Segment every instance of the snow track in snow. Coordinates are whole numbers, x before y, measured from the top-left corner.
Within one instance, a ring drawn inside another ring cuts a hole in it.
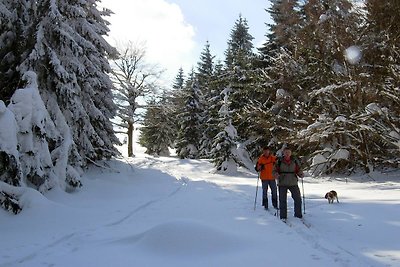
[[[56,245],[62,244],[73,238],[76,234],[77,233],[72,233],[63,236],[59,238],[53,242],[48,244],[48,245],[41,247],[34,252],[21,258],[11,262],[1,263],[0,262],[0,267],[7,267],[19,265],[28,266],[30,265],[23,265],[26,263],[35,258],[43,256],[43,254],[46,255],[51,254],[47,251],[50,249],[55,249],[53,248],[58,246]]]
[[[137,213],[147,208],[152,205],[162,201],[168,198],[172,197],[180,191],[185,184],[183,184],[170,193],[165,197],[161,197],[147,202],[139,206],[131,212],[122,218],[116,221],[105,225],[107,227],[115,226],[120,224],[130,218]]]
[[[328,241],[323,239],[314,227],[308,222],[302,222],[301,219],[296,218],[292,218],[288,219],[286,223],[280,220],[275,214],[275,210],[269,210],[265,212],[270,216],[272,216],[276,218],[279,223],[279,220],[282,224],[287,226],[289,230],[293,231],[297,234],[304,240],[317,250],[320,251],[329,256],[337,263],[341,266],[351,267],[356,266],[374,266],[364,262],[360,262],[360,259],[358,258],[352,253],[346,249],[337,244]]]

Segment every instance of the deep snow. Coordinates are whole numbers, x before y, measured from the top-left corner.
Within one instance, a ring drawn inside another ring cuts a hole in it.
[[[24,210],[17,216],[0,209],[0,266],[172,266],[250,266],[254,267],[275,266],[400,266],[400,184],[399,173],[377,174],[349,179],[339,178],[304,178],[304,188],[306,200],[305,220],[312,226],[308,228],[292,216],[293,207],[289,193],[288,211],[291,228],[262,208],[259,190],[256,210],[253,209],[257,177],[254,172],[241,169],[237,172],[223,175],[213,173],[211,163],[201,160],[183,160],[173,157],[152,157],[144,154],[142,148],[136,148],[136,157],[117,159],[102,163],[106,168],[92,168],[83,177],[83,188],[71,195],[54,189],[43,196],[36,191],[27,189],[23,196]],[[323,195],[331,189],[338,191],[340,203],[329,204]]]

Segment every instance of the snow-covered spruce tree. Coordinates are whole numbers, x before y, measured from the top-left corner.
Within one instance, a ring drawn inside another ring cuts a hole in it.
[[[5,106],[4,102],[0,100],[0,125],[3,125],[0,128],[0,181],[7,183],[14,186],[17,186],[21,184],[21,176],[19,158],[19,153],[17,149],[18,145],[17,137],[18,127],[15,117],[13,112]]]
[[[172,88],[170,96],[169,102],[171,102],[171,115],[175,118],[177,117],[179,109],[184,106],[184,101],[182,95],[185,85],[185,77],[184,73],[183,68],[179,68],[178,72],[172,85]]]
[[[10,106],[15,113],[19,125],[18,134],[18,144],[21,176],[19,186],[31,186],[41,191],[57,186],[65,190],[70,190],[81,185],[79,178],[80,169],[90,161],[109,157],[118,153],[113,145],[118,142],[114,134],[110,120],[115,109],[111,94],[112,83],[107,74],[111,70],[107,58],[117,52],[102,38],[108,32],[107,23],[102,17],[109,15],[108,9],[101,12],[97,9],[96,1],[67,2],[63,1],[19,1],[2,1],[0,9],[2,22],[1,26],[8,25],[0,36],[1,51],[4,55],[1,70],[8,64],[15,69],[5,70],[3,78],[17,80],[9,82],[23,87],[22,76],[29,78],[27,88],[17,91]],[[25,106],[36,111],[22,113]],[[0,96],[5,100],[11,98],[10,93]],[[14,92],[17,87],[11,86],[9,92]],[[40,94],[35,94],[33,90],[28,88],[36,88]],[[14,182],[7,181],[12,186]],[[13,11],[7,15],[7,11]],[[37,80],[33,77],[37,74]]]
[[[179,127],[175,146],[177,154],[180,158],[197,158],[199,155],[199,142],[201,134],[201,124],[203,120],[202,116],[203,110],[201,105],[202,101],[202,96],[198,86],[198,82],[195,76],[194,70],[192,70],[179,97],[181,102],[182,106],[178,108],[178,123]]]
[[[400,152],[399,148],[400,128],[400,71],[400,41],[399,37],[400,19],[400,3],[394,0],[386,1],[384,3],[374,0],[367,0],[365,7],[365,16],[361,30],[364,34],[362,36],[358,47],[352,47],[347,54],[350,62],[352,60],[357,67],[358,75],[354,77],[363,89],[365,95],[363,98],[364,107],[363,112],[359,118],[363,120],[357,124],[367,125],[371,128],[365,128],[364,134],[366,142],[364,146],[368,151],[364,161],[369,163],[371,169],[382,167],[398,167],[400,162]]]
[[[296,86],[299,82],[299,77],[304,71],[302,64],[286,49],[282,49],[278,55],[273,59],[274,67],[269,70],[267,79],[274,78],[274,80],[267,80],[266,85],[266,92],[270,92],[271,99],[265,102],[267,110],[264,110],[265,119],[260,124],[268,130],[272,140],[273,138],[277,144],[288,143],[295,143],[293,140],[299,130],[304,128],[308,123],[304,119],[304,98],[299,96],[301,92],[301,88],[296,88]]]
[[[254,58],[254,54],[252,50],[254,46],[253,45],[252,41],[254,38],[249,32],[249,27],[246,19],[239,15],[239,17],[236,21],[231,31],[229,40],[228,41],[228,47],[225,53],[225,64],[228,69],[233,69],[239,67],[243,69],[247,69],[251,67],[252,61]]]
[[[66,171],[53,163],[53,159],[50,150],[51,145],[60,142],[61,137],[60,133],[56,128],[40,96],[37,84],[37,78],[35,72],[29,71],[24,74],[23,78],[26,82],[25,88],[17,90],[13,95],[10,103],[8,107],[14,114],[18,128],[17,137],[19,157],[23,178],[22,183],[36,189],[42,193],[57,186],[65,189],[65,176],[58,175]],[[79,175],[74,175],[69,181],[72,186],[80,184],[79,180]],[[55,153],[56,149],[51,152]]]
[[[296,36],[301,24],[301,19],[299,11],[299,5],[297,0],[272,0],[270,8],[266,10],[274,23],[266,23],[268,30],[266,34],[266,41],[259,49],[260,55],[261,67],[270,67],[272,63],[271,59],[274,58],[281,48],[284,48],[290,51],[294,50],[296,46]]]
[[[173,116],[176,118],[178,114],[178,110],[184,106],[184,101],[182,97],[182,93],[184,89],[185,85],[185,76],[182,68],[180,68],[173,82],[168,101],[170,102],[171,108],[171,116]]]
[[[179,68],[178,72],[175,78],[175,80],[172,86],[174,88],[172,89],[178,90],[183,88],[185,81],[185,77],[184,72],[182,67],[180,68]]]
[[[196,77],[197,77],[199,85],[203,90],[204,95],[208,94],[210,83],[213,77],[214,67],[214,63],[213,61],[215,57],[211,53],[210,47],[210,43],[207,41],[203,50],[200,55],[200,59],[197,65]]]
[[[19,158],[17,135],[18,130],[18,126],[13,112],[7,108],[2,100],[0,100],[0,125],[3,125],[0,128],[0,206],[5,209],[16,214],[21,210],[20,204],[18,202],[19,195],[13,190],[16,186],[21,186],[22,182],[22,173]]]
[[[205,103],[204,105],[205,107],[203,119],[204,119],[203,127],[206,127],[203,131],[202,136],[200,143],[200,157],[209,159],[211,157],[210,153],[213,148],[213,140],[216,135],[220,132],[219,123],[219,111],[221,107],[222,100],[222,96],[220,92],[220,88],[224,88],[227,85],[225,77],[225,71],[223,70],[223,66],[221,62],[217,62],[215,66],[214,72],[211,80],[209,84],[209,88],[210,90],[208,96],[204,97]]]
[[[17,88],[20,80],[20,75],[17,68],[21,61],[21,57],[25,51],[27,43],[26,40],[27,40],[26,35],[30,33],[25,31],[28,17],[28,1],[23,1],[5,0],[0,2],[0,84],[0,99],[8,103],[12,95]]]
[[[252,50],[253,46],[252,40],[255,38],[249,33],[249,28],[246,20],[240,14],[231,31],[227,49],[225,52],[225,73],[226,71],[225,81],[228,87],[232,90],[230,94],[230,110],[233,112],[232,123],[238,131],[239,139],[247,140],[249,135],[247,131],[250,123],[247,117],[242,117],[244,107],[243,103],[247,103],[249,99],[253,98],[254,87],[253,85],[255,76],[253,71],[255,59],[255,55]]]
[[[162,72],[156,65],[147,63],[145,56],[145,47],[130,42],[123,48],[121,48],[118,59],[114,60],[113,65],[115,65],[112,75],[114,79],[115,87],[115,98],[118,108],[117,116],[120,121],[116,124],[125,131],[122,132],[128,134],[128,156],[133,157],[133,137],[134,123],[138,121],[140,116],[136,113],[140,106],[138,102],[138,97],[145,97],[155,92],[158,88],[158,81]]]
[[[175,148],[177,141],[177,136],[180,129],[180,115],[186,105],[185,76],[182,68],[180,67],[170,90],[164,90],[160,98],[151,100],[147,107],[143,122],[143,127],[141,127],[140,144],[147,149],[146,153],[158,155],[165,155],[169,152],[168,148],[170,147]]]
[[[242,117],[246,118],[248,123],[248,127],[246,130],[248,138],[244,144],[252,159],[255,159],[259,157],[262,147],[267,145],[272,147],[277,146],[281,143],[285,142],[285,135],[286,131],[282,128],[282,121],[287,119],[282,114],[278,93],[280,91],[271,86],[265,86],[269,78],[267,75],[265,70],[258,69],[253,71],[259,75],[255,75],[255,79],[253,85],[253,97],[248,99],[242,112],[243,112]]]
[[[74,175],[72,169],[84,166],[89,162],[113,156],[119,152],[113,146],[119,142],[114,133],[110,119],[114,116],[116,107],[113,102],[111,90],[113,86],[108,74],[111,70],[108,61],[109,57],[116,55],[116,50],[105,41],[104,36],[109,30],[103,17],[109,15],[111,11],[107,10],[99,11],[96,0],[89,0],[76,2],[43,0],[38,1],[30,1],[30,20],[28,25],[33,32],[29,37],[30,50],[26,55],[24,62],[19,66],[19,71],[23,73],[29,70],[34,70],[38,76],[38,88],[53,121],[62,136],[59,142],[51,146],[51,151],[54,156],[53,160],[62,164],[66,171],[60,174],[67,178]]]
[[[41,98],[37,85],[37,77],[35,72],[27,71],[22,78],[26,83],[25,88],[16,90],[12,97],[8,108],[2,108],[3,117],[2,122],[10,128],[1,130],[2,141],[0,147],[1,160],[4,167],[1,168],[1,180],[8,184],[1,184],[0,200],[1,204],[4,208],[17,213],[21,210],[18,200],[24,191],[16,189],[15,186],[29,186],[43,193],[51,188],[58,187],[67,190],[74,187],[80,186],[79,175],[75,170],[66,168],[61,162],[66,161],[67,153],[63,155],[59,155],[61,148],[56,146],[50,153],[50,149],[56,144],[62,142],[60,133],[56,128]]]
[[[287,83],[293,82],[291,75],[295,74],[298,70],[292,69],[296,66],[289,63],[293,61],[288,51],[295,50],[297,34],[301,24],[301,20],[297,1],[287,1],[275,0],[271,2],[271,6],[267,11],[273,20],[272,24],[267,22],[268,30],[266,34],[267,40],[259,50],[260,53],[258,62],[251,72],[252,81],[250,87],[251,95],[245,105],[245,109],[242,111],[248,123],[246,130],[248,132],[246,146],[253,159],[258,157],[260,152],[261,147],[267,145],[271,146],[278,145],[285,142],[289,133],[289,121],[287,117],[293,109],[290,105],[289,101],[281,101],[288,98],[276,99],[284,89],[289,87]],[[293,118],[291,122],[296,122]]]
[[[170,99],[167,95],[167,92],[164,91],[159,101],[152,100],[148,105],[144,118],[142,127],[140,129],[141,132],[139,140],[139,144],[146,148],[146,153],[152,155],[165,156],[169,156],[169,147],[173,147],[173,142],[175,138],[175,134],[176,128],[173,117],[171,116],[171,112]]]
[[[351,1],[345,0],[327,0],[323,1],[311,0],[303,6],[304,18],[302,28],[298,34],[297,39],[301,46],[297,49],[297,53],[302,57],[304,62],[307,66],[306,78],[310,79],[309,84],[305,84],[310,88],[310,91],[339,82],[348,82],[350,74],[347,69],[347,63],[345,59],[345,53],[347,48],[357,43],[359,22],[360,24],[359,16],[356,12]]]
[[[237,166],[241,166],[246,167],[241,158],[238,151],[238,137],[237,132],[235,128],[232,124],[232,113],[229,109],[230,105],[229,100],[231,89],[228,87],[222,91],[222,103],[221,107],[219,111],[219,124],[220,132],[214,137],[212,149],[210,153],[211,159],[214,164],[217,171],[226,171],[231,172],[236,170]]]
[[[277,89],[276,100],[271,110],[275,118],[275,135],[279,140],[296,144],[302,147],[302,153],[307,155],[320,148],[312,143],[308,143],[304,136],[298,136],[297,133],[308,126],[313,124],[321,110],[325,108],[329,109],[330,105],[326,105],[323,101],[317,101],[309,96],[312,92],[317,91],[322,87],[334,84],[347,84],[351,76],[346,65],[344,54],[345,50],[355,40],[354,36],[357,29],[357,16],[352,12],[352,8],[347,1],[318,1],[310,0],[303,5],[300,10],[294,8],[293,18],[297,19],[298,23],[290,23],[282,27],[275,27],[275,29],[286,29],[286,33],[290,32],[291,36],[287,45],[282,47],[272,60],[273,64],[266,69],[266,86]],[[276,36],[284,36],[278,31]],[[279,23],[289,23],[283,21]]]
[[[371,100],[369,90],[358,82],[358,66],[347,57],[348,48],[356,44],[358,36],[357,32],[360,24],[359,17],[350,1],[329,0],[322,4],[318,1],[311,1],[303,7],[308,18],[307,23],[302,31],[301,42],[303,46],[303,58],[312,58],[314,62],[306,62],[306,73],[310,83],[304,88],[309,88],[309,98],[306,109],[311,116],[307,119],[309,127],[298,135],[298,140],[302,140],[301,144],[304,151],[308,151],[313,159],[312,165],[316,167],[316,175],[319,171],[328,172],[348,172],[360,167],[367,172],[370,171],[368,139],[372,140],[376,132],[370,132],[361,118],[365,118],[367,106]],[[311,46],[316,49],[310,51]]]
[[[284,143],[288,142],[292,143],[297,131],[303,129],[308,123],[303,119],[308,117],[308,114],[304,114],[304,108],[306,100],[307,87],[306,70],[306,62],[299,52],[302,48],[299,41],[299,36],[303,22],[297,1],[274,1],[271,7],[268,11],[273,19],[273,23],[269,24],[270,30],[269,38],[266,44],[276,45],[278,49],[270,51],[269,64],[265,66],[261,74],[261,81],[262,86],[257,87],[259,95],[259,104],[254,107],[257,129],[266,129],[269,140],[278,143]]]
[[[212,140],[215,135],[218,131],[217,128],[217,124],[215,120],[215,109],[213,109],[213,104],[217,91],[214,87],[214,63],[213,61],[215,57],[211,54],[210,45],[208,41],[200,55],[200,59],[197,64],[197,68],[196,77],[198,81],[199,90],[202,92],[204,102],[202,103],[203,111],[202,117],[204,120],[201,124],[202,129],[201,130],[202,135],[199,144],[199,157],[206,158],[208,157],[210,150],[212,146]]]
[[[185,105],[184,91],[185,83],[185,77],[184,72],[182,67],[179,69],[174,81],[173,80],[172,88],[168,91],[169,95],[165,97],[165,101],[169,107],[165,111],[169,117],[168,123],[171,123],[171,125],[168,125],[169,128],[173,129],[171,135],[171,143],[172,141],[171,147],[174,149],[177,141],[177,136],[180,129],[179,120],[179,115]]]

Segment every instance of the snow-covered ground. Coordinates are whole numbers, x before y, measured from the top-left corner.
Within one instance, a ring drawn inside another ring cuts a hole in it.
[[[289,194],[289,227],[260,206],[261,191],[258,192],[257,209],[253,210],[257,178],[255,172],[243,170],[225,175],[213,173],[211,164],[201,160],[181,160],[174,157],[152,157],[144,154],[142,149],[137,149],[135,158],[124,158],[103,163],[106,168],[92,168],[83,178],[84,187],[71,195],[54,189],[43,196],[32,190],[27,190],[23,197],[24,210],[17,216],[0,209],[0,266],[82,266],[86,267],[117,266],[226,266],[230,267],[303,266],[400,266],[400,173],[376,174],[349,180],[305,177],[304,184],[306,207],[305,221],[312,226],[308,228],[292,215],[293,205]],[[333,189],[338,192],[340,203],[329,204],[324,197],[325,193]]]

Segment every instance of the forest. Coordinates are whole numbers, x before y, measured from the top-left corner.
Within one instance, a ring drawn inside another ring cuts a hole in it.
[[[240,16],[233,24],[223,61],[216,61],[211,52],[212,42],[207,42],[195,68],[187,72],[180,68],[171,88],[155,88],[159,71],[153,68],[151,73],[140,67],[141,50],[120,51],[108,43],[105,38],[109,30],[107,18],[112,11],[98,8],[98,0],[73,1],[23,0],[5,0],[0,3],[0,200],[2,208],[19,213],[18,199],[26,186],[43,193],[55,187],[70,192],[82,186],[80,177],[88,165],[120,155],[115,146],[119,144],[116,128],[122,128],[130,141],[134,125],[140,123],[142,132],[139,143],[152,155],[166,155],[172,147],[180,158],[207,159],[213,162],[217,170],[223,171],[232,165],[246,167],[245,158],[254,159],[259,155],[261,147],[269,145],[276,151],[289,144],[313,175],[336,173],[348,174],[398,168],[400,163],[400,49],[400,3],[395,0],[383,1],[311,0],[305,1],[273,0],[266,13],[274,22],[266,25],[266,41],[262,47],[254,47],[246,18]],[[137,97],[145,97],[147,104],[139,106]],[[137,112],[140,107],[146,107],[143,117]]]
[[[366,173],[378,169],[395,168],[399,166],[400,145],[399,118],[400,99],[399,80],[399,3],[395,1],[380,2],[376,1],[309,1],[273,1],[269,13],[274,23],[267,25],[266,34],[267,42],[255,52],[246,18],[239,16],[232,29],[225,53],[225,61],[216,63],[210,49],[211,44],[207,42],[197,64],[186,76],[182,69],[178,72],[172,91],[157,98],[147,111],[143,125],[141,143],[152,154],[166,154],[169,147],[175,147],[180,158],[210,158],[218,169],[225,169],[228,161],[242,165],[242,147],[252,160],[259,155],[261,146],[272,146],[276,152],[287,144],[294,147],[297,154],[314,175],[336,173],[351,174],[360,171]]]

